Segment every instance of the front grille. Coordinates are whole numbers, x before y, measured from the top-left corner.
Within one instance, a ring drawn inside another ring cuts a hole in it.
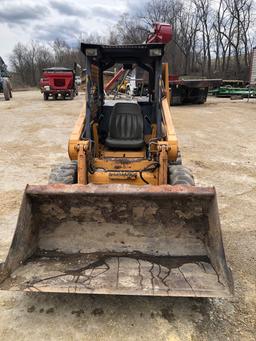
[[[54,79],[54,86],[59,87],[61,87],[65,86],[65,79]]]

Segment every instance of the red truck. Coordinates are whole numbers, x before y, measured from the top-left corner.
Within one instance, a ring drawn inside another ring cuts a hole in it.
[[[43,92],[44,100],[48,100],[50,96],[55,100],[59,98],[66,99],[66,98],[73,99],[78,93],[78,89],[76,84],[75,75],[75,71],[72,69],[61,67],[53,67],[51,68],[47,68],[43,70],[42,78],[40,80],[40,84],[41,94]]]

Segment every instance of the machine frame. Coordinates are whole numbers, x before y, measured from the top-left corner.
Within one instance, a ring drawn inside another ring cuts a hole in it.
[[[168,162],[177,160],[178,154],[178,143],[172,120],[169,103],[168,64],[162,64],[162,59],[164,52],[164,44],[158,43],[136,45],[113,46],[90,44],[81,44],[81,50],[85,54],[87,67],[86,98],[81,112],[69,140],[68,148],[70,159],[78,161],[78,184],[92,183],[96,184],[119,183],[125,183],[137,185],[143,185],[148,184],[159,185],[168,183]],[[108,150],[100,143],[99,130],[99,118],[102,114],[105,101],[103,75],[104,71],[117,64],[122,64],[125,69],[132,69],[136,65],[149,72],[149,101],[152,105],[155,119],[151,124],[151,132],[145,135],[145,142],[149,144],[149,148],[136,151],[122,150]],[[89,163],[93,159],[95,171],[93,173],[88,171]]]

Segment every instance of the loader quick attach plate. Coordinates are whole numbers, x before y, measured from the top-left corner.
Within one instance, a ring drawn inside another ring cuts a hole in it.
[[[231,273],[226,264],[221,235],[215,191],[213,188],[202,188],[183,186],[150,186],[140,187],[128,185],[49,185],[47,186],[28,186],[25,192],[14,238],[7,258],[0,271],[0,289],[50,292],[139,295],[212,297],[225,297],[231,294],[233,286]]]

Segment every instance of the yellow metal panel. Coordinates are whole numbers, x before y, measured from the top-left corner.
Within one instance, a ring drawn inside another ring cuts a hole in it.
[[[104,150],[102,153],[102,157],[111,158],[144,158],[146,154],[145,150],[141,151],[110,151]]]
[[[76,122],[73,130],[70,136],[68,144],[68,153],[71,160],[77,160],[77,156],[78,152],[77,148],[77,144],[81,143],[80,139],[85,123],[85,116],[86,102],[85,99],[80,113],[78,118]]]
[[[162,144],[159,144],[159,154],[160,152],[159,159],[160,163],[159,172],[159,182],[158,180],[159,185],[162,185],[167,184],[168,166],[168,147],[166,142],[162,142]]]
[[[113,176],[113,171],[111,175],[109,172],[96,172],[93,174],[88,173],[88,181],[89,183],[100,184],[119,184],[119,183],[135,185],[141,186],[146,184],[141,178],[139,172],[134,172],[132,177],[131,175],[129,180],[128,176],[125,176],[125,172],[121,173],[119,177],[118,177],[116,172],[116,176]],[[154,173],[148,172],[143,172],[143,177],[149,184],[154,185],[158,185],[158,171],[157,169]]]
[[[83,185],[87,184],[87,172],[88,174],[87,168],[86,151],[84,150],[84,146],[81,146],[80,144],[78,151],[78,167],[77,172],[78,184],[83,184]]]
[[[165,98],[162,100],[163,120],[166,132],[166,140],[168,144],[168,159],[171,160],[176,160],[178,151],[178,142],[173,123],[171,115],[170,106],[169,106],[167,98]]]
[[[134,160],[126,158],[125,159],[123,158],[115,160],[111,160],[95,158],[94,163],[95,168],[99,168],[107,170],[141,170],[151,165],[153,161],[143,160]]]

